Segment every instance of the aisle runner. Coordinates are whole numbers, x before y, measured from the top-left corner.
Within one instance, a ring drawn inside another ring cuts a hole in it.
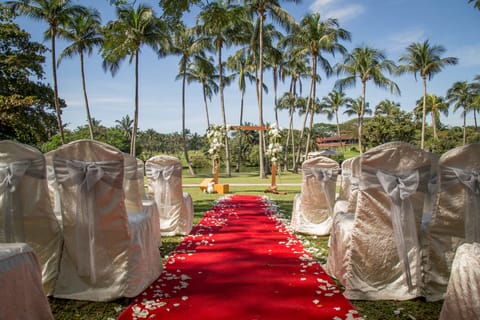
[[[352,319],[360,317],[316,261],[308,254],[293,234],[286,230],[285,225],[275,217],[274,209],[265,197],[253,196],[242,196],[234,195],[220,200],[204,217],[191,233],[179,245],[166,262],[164,271],[158,280],[140,296],[120,315],[119,319],[200,319],[204,320],[217,319],[241,320],[246,319],[302,319]]]

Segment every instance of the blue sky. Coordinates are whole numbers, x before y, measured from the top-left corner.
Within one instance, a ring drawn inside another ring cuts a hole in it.
[[[427,85],[428,92],[443,96],[455,81],[472,81],[475,76],[480,74],[480,12],[465,0],[321,0],[312,1],[303,0],[299,5],[280,1],[284,7],[298,20],[307,13],[318,12],[324,17],[334,17],[338,19],[341,27],[351,32],[353,41],[343,44],[350,49],[364,44],[384,51],[388,58],[397,62],[398,58],[412,42],[422,42],[428,38],[432,45],[443,45],[447,50],[444,56],[453,56],[459,58],[459,65],[448,66],[440,73],[435,75]],[[178,57],[158,58],[150,48],[144,48],[140,57],[140,111],[139,124],[140,130],[153,129],[162,133],[181,132],[181,81],[175,81],[178,70]],[[106,126],[114,126],[116,121],[127,115],[133,117],[134,101],[134,67],[125,60],[115,78],[102,70],[100,55],[94,53],[86,62],[87,88],[92,116]],[[63,114],[63,119],[70,129],[86,124],[78,56],[63,61],[58,69],[59,93],[68,105]],[[400,87],[401,96],[392,96],[388,91],[375,88],[373,83],[367,83],[366,98],[372,109],[383,99],[389,99],[400,103],[403,110],[411,111],[423,92],[422,81],[415,80],[413,75],[409,74],[399,77],[390,76]],[[192,132],[205,133],[206,122],[200,85],[193,84],[188,87],[186,102],[186,125]],[[228,124],[239,124],[240,97],[236,84],[225,89],[225,105]],[[246,95],[244,121],[258,124],[258,111],[254,88],[248,86]],[[109,0],[74,0],[74,2],[99,9],[104,24],[114,18],[114,9],[108,5]],[[32,35],[33,40],[43,42],[43,32],[47,27],[46,23],[19,18],[15,21]],[[264,122],[274,122],[272,76],[270,71],[266,71],[264,78],[270,88],[269,93],[264,95]],[[328,78],[321,72],[322,81],[317,85],[317,96],[321,98],[332,90],[336,77]],[[213,98],[209,105],[211,123],[221,123],[219,98]],[[450,111],[449,116],[440,118],[442,122],[451,125],[462,125],[460,111]],[[52,84],[50,58],[48,56],[45,68],[46,81]],[[360,96],[360,83],[355,87],[346,91],[347,95],[354,98]],[[280,114],[280,127],[288,127],[288,113],[284,112]],[[324,115],[315,115],[315,122],[329,122]],[[279,96],[288,89],[288,83],[279,85]],[[332,65],[341,60],[341,57],[327,57]],[[300,128],[303,120],[296,116],[294,127]],[[151,5],[158,11],[157,1],[142,1]],[[304,96],[308,91],[308,80],[303,80]],[[65,47],[65,43],[58,42],[58,53]],[[349,120],[343,114],[340,121]],[[195,21],[192,13],[189,21]],[[50,46],[47,40],[44,45]]]

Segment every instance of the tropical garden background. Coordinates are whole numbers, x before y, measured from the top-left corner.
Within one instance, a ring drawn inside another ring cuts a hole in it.
[[[117,18],[102,25],[100,12],[65,0],[34,1],[18,0],[0,4],[0,82],[0,138],[17,140],[37,147],[43,151],[49,151],[68,141],[86,138],[104,141],[145,160],[155,154],[164,153],[180,156],[192,175],[200,168],[209,166],[208,142],[205,134],[190,131],[186,124],[185,98],[189,86],[195,83],[202,85],[204,111],[207,127],[211,126],[208,104],[213,96],[219,95],[223,127],[227,128],[224,90],[225,86],[237,86],[241,93],[239,126],[252,124],[243,122],[243,100],[247,90],[258,98],[258,127],[278,126],[278,113],[288,113],[291,121],[281,134],[282,153],[279,168],[296,171],[308,152],[316,150],[315,139],[343,134],[354,138],[359,144],[352,146],[358,152],[388,141],[402,140],[439,153],[461,144],[478,141],[480,137],[477,121],[480,108],[480,74],[470,82],[452,80],[452,86],[441,96],[429,93],[428,85],[435,75],[458,62],[458,58],[445,56],[446,47],[426,41],[410,44],[396,60],[391,59],[380,49],[364,45],[347,52],[344,44],[351,40],[351,33],[341,27],[337,19],[321,17],[318,13],[307,14],[298,22],[282,7],[280,1],[181,1],[161,0],[155,9],[134,1],[110,1],[117,11]],[[134,65],[137,71],[143,47],[151,47],[160,58],[170,55],[178,56],[178,78],[182,83],[182,127],[176,132],[161,134],[152,129],[142,131],[138,129],[138,116],[141,111],[138,72],[135,81],[135,100],[133,116],[119,116],[114,127],[107,127],[91,116],[84,64],[85,56],[93,54],[102,55],[104,71],[116,75],[124,59]],[[261,178],[268,170],[267,143],[264,130],[230,130],[226,137],[221,161],[227,178],[233,169],[237,171],[243,166],[259,168]],[[81,70],[86,125],[69,131],[62,119],[62,110],[68,107],[58,91],[57,67],[67,58],[78,59]],[[373,85],[399,95],[401,90],[395,82],[395,77],[408,72],[425,89],[410,113],[397,102],[386,99],[375,105],[369,105],[367,91]],[[15,23],[16,16],[25,16],[48,24],[45,34],[49,46],[32,41],[28,32]],[[325,76],[337,78],[334,89],[326,96],[318,97],[315,90]],[[462,128],[443,125],[442,118],[452,113],[461,113],[464,120]],[[197,9],[196,24],[189,26],[184,23],[183,13]],[[362,87],[362,96],[348,97],[344,89],[355,86]],[[275,95],[275,105],[263,106],[263,94],[270,91]],[[314,116],[324,113],[331,123],[315,123]],[[293,118],[295,114],[302,115],[301,129],[294,129]],[[266,72],[273,75],[273,87],[268,87],[263,79]],[[288,92],[277,92],[278,82],[289,83]],[[53,73],[53,88],[44,81],[46,72]],[[56,42],[59,38],[69,44],[57,53]],[[329,62],[335,54],[343,56],[342,61],[334,64]],[[265,112],[273,115],[274,123],[265,123]],[[348,115],[352,120],[339,123],[339,114]],[[44,70],[45,59],[53,61],[51,70]],[[474,10],[479,8],[478,1],[469,0]]]

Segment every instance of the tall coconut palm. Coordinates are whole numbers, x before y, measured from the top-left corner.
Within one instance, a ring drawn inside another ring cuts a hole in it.
[[[440,72],[446,65],[454,65],[458,63],[458,59],[453,57],[440,58],[445,51],[444,46],[434,45],[430,45],[429,41],[426,40],[422,43],[411,43],[406,49],[407,52],[399,57],[399,62],[404,64],[399,66],[398,70],[399,74],[407,72],[414,74],[415,79],[417,79],[417,73],[419,74],[423,82],[423,104],[422,121],[421,144],[421,148],[423,149],[425,145],[425,134],[427,87],[427,79],[430,80],[435,74]]]
[[[329,119],[330,121],[334,115],[336,120],[337,134],[340,139],[341,136],[339,120],[338,116],[340,107],[344,106],[351,101],[351,98],[346,97],[345,92],[333,90],[327,96],[323,97],[322,102],[324,109],[329,111],[327,114],[328,121]]]
[[[293,127],[293,120],[295,112],[306,109],[306,102],[305,98],[296,95],[291,92],[287,92],[279,99],[278,106],[280,110],[289,110],[289,123],[287,137],[285,144],[284,153],[284,171],[288,171],[288,161],[289,145],[291,142],[292,160],[295,156],[295,137]]]
[[[247,51],[245,48],[241,48],[228,58],[227,63],[228,68],[235,72],[234,76],[235,75],[238,79],[238,86],[241,93],[239,126],[243,126],[244,102],[244,96],[245,98],[247,80],[252,84],[255,80],[255,76],[249,71],[249,67],[247,64]],[[242,155],[242,138],[243,132],[241,129],[239,132],[239,143],[237,163],[236,171],[239,172],[241,163]]]
[[[180,55],[179,68],[180,72],[176,79],[182,79],[182,134],[185,160],[189,169],[190,174],[194,176],[194,171],[189,159],[185,120],[185,100],[187,76],[187,68],[192,58],[201,53],[208,45],[207,39],[203,37],[197,37],[194,32],[194,29],[188,29],[182,24],[178,24],[174,36],[171,51],[173,54]]]
[[[198,30],[201,34],[210,38],[212,42],[212,46],[217,52],[219,80],[220,106],[223,126],[227,127],[226,113],[225,109],[224,92],[224,79],[222,55],[222,50],[224,46],[229,46],[237,41],[238,33],[238,29],[242,22],[245,12],[241,7],[232,5],[224,1],[218,0],[204,5],[197,17]],[[230,177],[231,173],[230,166],[230,153],[228,139],[228,133],[225,138],[225,154],[226,176]]]
[[[332,67],[324,54],[327,53],[333,56],[338,53],[345,53],[346,49],[339,41],[349,41],[351,36],[349,32],[339,26],[338,20],[331,18],[322,21],[320,14],[315,13],[306,15],[303,17],[293,33],[285,37],[285,42],[297,49],[298,54],[309,56],[311,60],[310,91],[307,103],[307,109],[305,114],[304,123],[302,127],[300,139],[302,139],[305,126],[308,115],[310,114],[310,123],[307,138],[308,142],[311,138],[311,134],[313,127],[313,113],[310,113],[311,109],[316,98],[316,84],[319,78],[318,73],[318,64],[329,77],[332,73]],[[296,165],[299,166],[301,143],[299,143],[297,152]],[[307,154],[309,143],[306,144],[305,154]]]
[[[463,121],[463,142],[464,146],[467,142],[466,131],[466,115],[470,108],[473,101],[472,88],[471,84],[466,81],[458,81],[453,84],[447,91],[446,98],[449,104],[453,104],[453,112],[461,108],[463,109],[462,113]]]
[[[263,111],[263,92],[262,88],[263,84],[264,50],[264,25],[265,19],[269,14],[273,20],[279,23],[288,31],[295,25],[295,19],[286,11],[280,6],[280,2],[277,0],[245,0],[244,3],[247,10],[251,13],[256,13],[258,17],[258,36],[258,51],[259,63],[258,67],[259,75],[259,79],[257,85],[257,90],[259,93],[258,101],[259,125],[264,126]],[[259,149],[260,175],[261,178],[265,178],[264,158],[265,148],[264,142],[265,142],[264,132],[260,130]],[[298,3],[300,0],[285,0],[291,2]]]
[[[381,115],[388,116],[400,110],[400,104],[397,102],[392,101],[387,99],[384,99],[377,104],[375,108],[374,114],[377,115]]]
[[[59,28],[67,23],[72,16],[86,14],[88,10],[84,7],[79,5],[74,5],[71,0],[18,0],[14,1],[7,1],[6,5],[10,7],[15,11],[21,14],[36,20],[43,21],[48,23],[49,28],[46,32],[46,37],[51,40],[52,75],[54,90],[54,103],[56,114],[58,127],[62,143],[65,143],[64,135],[64,131],[61,114],[58,91],[57,66],[56,49],[56,40]]]
[[[218,78],[212,57],[207,57],[203,51],[198,54],[194,56],[188,67],[186,75],[187,77],[187,83],[197,82],[202,85],[202,89],[206,119],[206,127],[209,128],[210,126],[210,121],[209,117],[208,104],[207,100],[211,101],[212,95],[218,93],[219,89],[217,82]]]
[[[65,58],[74,56],[78,54],[80,58],[80,67],[83,92],[88,125],[90,133],[90,139],[94,140],[94,134],[86,86],[84,60],[84,54],[91,55],[94,47],[99,46],[103,43],[103,38],[101,34],[101,20],[99,12],[93,9],[89,9],[88,14],[84,15],[77,15],[73,17],[67,22],[65,26],[60,28],[58,32],[59,36],[71,42],[71,44],[64,49],[59,57],[59,63]]]
[[[440,114],[448,116],[449,104],[445,102],[444,98],[433,94],[428,94],[426,101],[426,114],[431,113],[431,118],[433,130],[434,141],[438,140],[437,126],[438,126]],[[417,100],[415,108],[413,113],[423,115],[423,97],[422,99]]]
[[[136,8],[132,6],[123,6],[117,7],[117,19],[108,23],[105,29],[105,42],[102,50],[102,54],[104,61],[103,65],[105,70],[109,69],[114,76],[119,68],[121,62],[128,56],[130,64],[133,60],[135,67],[135,106],[131,139],[130,153],[135,156],[136,150],[136,139],[138,127],[139,101],[139,58],[142,46],[148,46],[157,51],[159,56],[163,56],[166,52],[170,44],[170,39],[166,23],[162,20],[156,17],[152,8],[148,6],[140,4]]]
[[[386,72],[390,74],[394,74],[396,66],[394,62],[387,59],[384,53],[380,50],[366,46],[354,48],[351,53],[347,54],[343,63],[336,64],[335,68],[338,74],[346,74],[345,78],[336,80],[335,87],[342,90],[346,88],[355,86],[358,77],[362,85],[362,107],[360,111],[358,127],[358,133],[359,153],[363,152],[362,144],[363,124],[362,126],[365,105],[366,89],[366,83],[370,80],[379,88],[389,89],[391,93],[400,95],[400,90],[397,84],[386,77],[383,73]]]
[[[362,120],[365,115],[371,115],[372,111],[369,106],[369,103],[364,101],[363,97],[361,96],[356,99],[351,99],[346,105],[346,109],[343,113],[349,116],[356,116],[357,118],[357,127],[359,127]]]

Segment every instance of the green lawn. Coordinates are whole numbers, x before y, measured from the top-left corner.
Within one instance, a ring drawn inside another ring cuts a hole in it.
[[[280,217],[288,223],[290,219],[294,195],[300,192],[301,174],[281,173],[277,176],[278,190],[287,194],[273,194],[264,192],[270,183],[270,179],[260,179],[257,174],[235,174],[230,178],[226,178],[220,174],[219,183],[229,184],[230,193],[266,195],[277,204]],[[357,310],[363,315],[364,319],[387,320],[399,319],[434,320],[438,319],[442,302],[429,303],[420,299],[412,301],[352,301]],[[106,303],[99,303],[49,298],[50,304],[56,320],[83,319],[87,320],[102,319],[115,319],[129,303],[130,299],[121,299]],[[190,177],[184,174],[183,181],[184,185],[194,185],[184,188],[184,191],[190,193],[193,199],[195,215],[193,220],[196,225],[203,215],[221,195],[217,194],[208,194],[201,192],[198,186],[202,180],[210,176]],[[322,237],[303,235],[298,235],[309,252],[321,263],[325,263],[328,251],[327,246],[328,237]],[[162,237],[161,255],[164,260],[182,239],[182,237]]]

